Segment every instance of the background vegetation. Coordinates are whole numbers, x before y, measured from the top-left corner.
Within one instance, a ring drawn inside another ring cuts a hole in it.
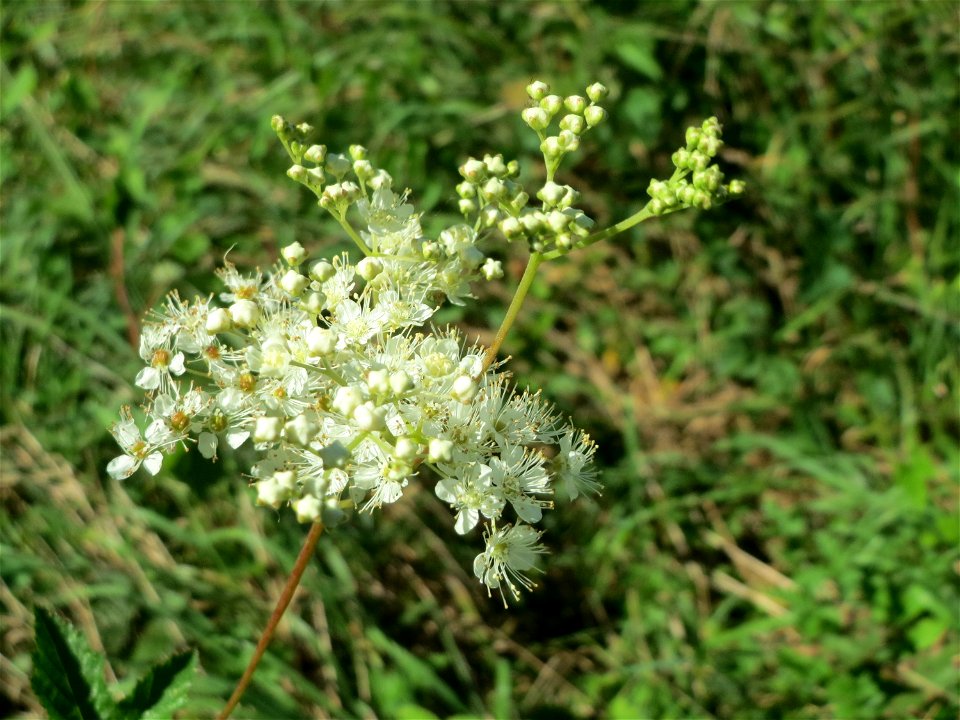
[[[274,112],[313,123],[331,148],[359,141],[415,195],[434,229],[454,218],[456,166],[470,154],[536,155],[535,138],[519,121],[524,85],[536,76],[569,94],[598,78],[611,88],[611,117],[561,179],[586,189],[587,210],[605,224],[640,207],[649,177],[664,175],[686,126],[716,113],[726,125],[726,174],[748,181],[749,197],[713,212],[677,214],[547,267],[506,350],[520,382],[542,388],[600,443],[606,491],[597,502],[555,512],[547,521],[552,552],[540,589],[508,613],[486,597],[469,572],[474,546],[452,535],[447,511],[425,487],[408,502],[327,535],[238,717],[477,717],[955,718],[958,711],[958,241],[958,15],[954,2],[457,3],[453,2],[5,2],[2,14],[2,251],[0,263],[0,380],[2,407],[0,715],[36,716],[40,710],[28,687],[32,608],[39,603],[64,612],[112,662],[107,672],[127,688],[157,657],[196,647],[202,668],[185,717],[212,717],[239,676],[305,534],[290,516],[255,508],[243,477],[243,452],[210,466],[193,452],[168,461],[160,475],[112,483],[103,469],[117,451],[106,429],[121,404],[138,401],[131,334],[144,312],[174,287],[187,296],[216,290],[210,273],[228,250],[241,267],[269,263],[294,238],[316,251],[342,242],[304,192],[284,177],[285,156],[268,125]],[[488,340],[522,267],[519,255],[507,257],[508,279],[467,312],[443,317]]]

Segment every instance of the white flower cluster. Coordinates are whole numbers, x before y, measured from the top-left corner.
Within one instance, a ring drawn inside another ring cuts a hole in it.
[[[418,214],[391,190],[391,176],[371,165],[364,149],[354,145],[348,155],[328,155],[324,146],[304,146],[296,139],[306,131],[275,118],[274,124],[293,158],[314,164],[309,170],[298,162],[288,174],[317,193],[321,205],[339,219],[363,251],[364,258],[354,263],[346,254],[310,263],[299,242],[282,249],[283,261],[270,272],[243,274],[228,262],[220,274],[226,288],[217,304],[210,298],[184,302],[174,293],[143,330],[140,353],[146,365],[135,382],[147,392],[147,428],[142,434],[127,408],[112,430],[124,453],[108,464],[109,475],[121,480],[142,466],[155,475],[165,453],[194,444],[204,457],[215,459],[222,441],[235,448],[249,441],[259,454],[251,473],[259,504],[275,508],[290,505],[300,522],[338,523],[348,507],[370,510],[399,500],[411,481],[429,481],[455,514],[454,527],[462,535],[482,524],[485,549],[475,558],[474,573],[489,590],[498,589],[505,600],[530,586],[538,555],[545,552],[534,526],[557,494],[570,498],[599,489],[591,460],[596,447],[587,435],[561,422],[537,393],[514,393],[506,378],[485,361],[483,348],[466,345],[453,329],[422,331],[443,300],[462,304],[473,280],[502,276],[499,264],[479,251],[475,226],[453,226],[435,239],[424,239]],[[355,233],[345,219],[348,207],[359,213],[361,232]]]

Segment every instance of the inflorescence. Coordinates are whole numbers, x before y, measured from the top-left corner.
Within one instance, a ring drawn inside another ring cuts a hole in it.
[[[313,192],[353,241],[363,257],[355,261],[347,253],[313,260],[297,241],[282,250],[282,260],[269,271],[242,272],[229,262],[218,273],[226,289],[219,297],[184,301],[174,292],[144,326],[139,353],[145,364],[135,381],[147,394],[143,432],[127,407],[111,430],[124,452],[107,466],[111,477],[125,479],[141,466],[156,475],[165,454],[194,444],[203,457],[215,460],[224,442],[233,449],[250,442],[259,456],[250,473],[260,506],[292,508],[299,521],[337,525],[352,507],[366,512],[399,500],[412,480],[430,481],[438,497],[452,508],[456,532],[466,534],[481,526],[485,547],[473,564],[478,580],[507,599],[532,586],[538,558],[545,550],[534,526],[558,496],[568,500],[600,489],[592,459],[596,446],[587,434],[562,421],[538,392],[517,392],[482,347],[468,344],[455,330],[429,327],[430,320],[445,301],[462,305],[471,295],[471,283],[503,277],[501,262],[483,253],[480,242],[497,227],[508,240],[523,239],[534,253],[565,252],[590,243],[593,222],[575,206],[580,194],[552,180],[563,156],[577,149],[581,135],[607,117],[598,103],[607,93],[599,82],[586,89],[587,97],[550,95],[547,85],[535,81],[527,89],[535,104],[522,117],[539,135],[548,177],[537,193],[540,209],[527,208],[529,198],[517,181],[519,165],[498,155],[470,159],[461,167],[460,209],[467,221],[427,238],[406,194],[395,194],[390,174],[372,164],[366,149],[356,144],[345,154],[328,153],[326,146],[308,143],[312,128],[273,117],[272,125],[294,163],[287,175]],[[705,207],[743,189],[722,184],[722,174],[708,163],[719,147],[719,126],[713,118],[687,134],[687,146],[674,155],[677,172],[669,182],[651,184],[647,215],[687,206]],[[563,111],[557,134],[548,135],[550,124]]]

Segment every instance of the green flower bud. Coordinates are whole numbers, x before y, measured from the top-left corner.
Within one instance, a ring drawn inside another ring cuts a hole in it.
[[[662,215],[665,209],[664,203],[660,200],[655,198],[650,201],[647,206],[652,214],[656,216]]]
[[[304,154],[305,159],[320,166],[323,163],[327,153],[327,149],[325,145],[311,145]]]
[[[529,201],[529,194],[523,191],[521,191],[514,195],[511,201],[511,206],[517,210],[519,210],[525,207]]]
[[[555,244],[558,250],[565,252],[569,251],[574,246],[574,238],[568,234],[558,234],[555,239]]]
[[[548,95],[539,100],[539,106],[552,118],[560,110],[563,105],[563,99],[557,95]]]
[[[579,147],[580,143],[579,137],[569,130],[561,130],[558,136],[559,142],[562,149],[568,152],[576,151]]]
[[[304,183],[307,179],[307,170],[301,165],[292,165],[287,171],[287,175],[292,179],[298,182]]]
[[[597,105],[590,105],[584,111],[584,118],[589,128],[597,126],[607,118],[607,111],[603,108]]]
[[[588,101],[584,97],[576,95],[572,95],[565,98],[564,104],[571,113],[582,114],[588,105]]]
[[[688,169],[690,164],[691,156],[691,152],[685,148],[681,148],[672,155],[672,161],[675,167],[679,169]]]
[[[587,95],[590,100],[595,103],[600,101],[608,95],[608,90],[603,84],[596,82],[586,88]]]
[[[477,203],[472,199],[463,198],[458,203],[459,212],[465,216],[475,213],[478,209]]]
[[[477,183],[485,178],[486,174],[486,167],[484,163],[474,158],[469,158],[467,162],[462,165],[459,169],[460,174],[467,180],[474,183]]]
[[[369,161],[361,159],[362,160],[356,160],[353,164],[353,171],[357,178],[364,182],[373,177],[375,170]]]
[[[509,239],[515,238],[522,234],[523,230],[523,227],[518,219],[514,217],[506,217],[500,222],[499,226],[502,233]]]
[[[350,145],[348,151],[350,156],[354,161],[365,160],[368,158],[368,151],[364,146],[355,144],[354,145]]]
[[[302,138],[306,136],[313,131],[314,127],[305,122],[297,124],[296,129]]]
[[[352,162],[346,155],[339,154],[331,154],[327,156],[325,170],[338,179],[342,178],[352,167]]]
[[[545,184],[537,193],[537,198],[549,206],[555,206],[559,204],[563,198],[566,192],[565,187],[551,181]]]
[[[276,133],[280,134],[286,127],[286,123],[281,115],[274,115],[271,119],[271,127]]]
[[[586,122],[582,116],[573,114],[568,114],[562,118],[559,125],[562,130],[568,130],[578,135],[583,133],[587,126]]]
[[[530,107],[521,112],[521,116],[525,123],[533,129],[537,131],[543,130],[549,126],[550,121],[550,117],[544,109],[536,107]]]
[[[704,170],[709,166],[711,158],[698,150],[696,150],[691,153],[689,168],[695,170]]]
[[[698,149],[711,158],[715,156],[724,143],[717,136],[708,135],[704,135],[700,140],[698,144]]]
[[[481,213],[481,222],[483,227],[490,228],[496,226],[503,214],[500,209],[491,205],[484,208]]]
[[[557,136],[549,136],[540,144],[540,149],[546,158],[552,159],[562,155],[564,151]]]
[[[526,91],[529,97],[534,101],[538,101],[544,97],[549,91],[549,87],[546,83],[539,81],[534,81],[526,86]]]
[[[484,159],[484,163],[488,172],[495,176],[501,177],[507,174],[507,168],[502,155],[499,154],[495,156],[485,155]]]
[[[745,192],[746,186],[742,180],[736,179],[731,181],[727,187],[729,193],[735,196],[743,194]]]
[[[702,134],[701,130],[695,127],[690,127],[686,130],[685,137],[686,145],[688,149],[696,149],[699,143]]]
[[[481,195],[486,201],[491,202],[498,200],[504,196],[506,189],[502,180],[495,177],[487,181],[480,191]]]
[[[477,186],[469,182],[465,181],[458,184],[455,189],[459,197],[464,199],[476,197]]]
[[[515,177],[519,175],[520,168],[518,160],[512,160],[507,163],[507,169],[506,173],[507,177]]]

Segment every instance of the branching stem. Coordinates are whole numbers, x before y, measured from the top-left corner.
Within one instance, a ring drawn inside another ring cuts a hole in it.
[[[537,270],[544,257],[542,253],[533,252],[530,256],[526,268],[502,323],[491,346],[487,348],[483,366],[485,372],[495,360],[497,353],[517,317],[536,275]]]

